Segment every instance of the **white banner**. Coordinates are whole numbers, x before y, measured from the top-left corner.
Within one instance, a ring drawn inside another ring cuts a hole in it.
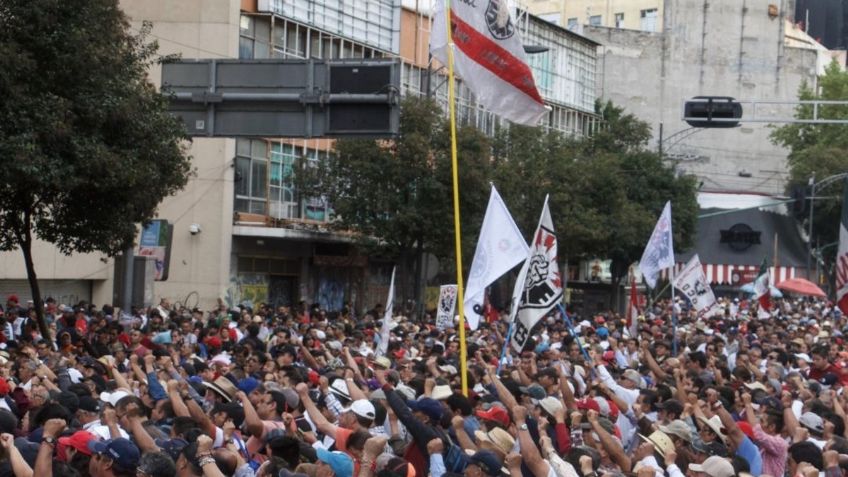
[[[393,317],[394,284],[396,267],[393,267],[388,295],[382,324],[380,332],[380,341],[377,356],[384,356],[387,352],[390,335],[390,327]]]
[[[708,282],[702,266],[699,260],[699,256],[696,253],[688,262],[675,278],[674,287],[683,293],[689,300],[692,306],[699,314],[709,316],[712,312],[716,304],[716,298]]]
[[[557,242],[546,198],[538,228],[535,232],[529,254],[522,269],[513,295],[515,319],[511,343],[514,350],[521,352],[530,337],[530,333],[534,326],[562,300],[562,281],[557,261]]]
[[[484,297],[486,288],[516,265],[526,259],[529,249],[503,201],[493,185],[482,225],[464,296],[464,313],[471,330],[476,330],[484,314]]]
[[[440,290],[439,299],[437,308],[436,323],[436,327],[441,330],[453,327],[457,297],[458,286],[454,284],[453,285],[441,285]]]
[[[527,62],[519,31],[512,17],[507,0],[464,0],[451,2],[451,18],[454,66],[457,73],[473,92],[478,102],[489,110],[513,122],[531,126],[535,126],[548,110],[536,87],[532,72]],[[436,0],[432,31],[430,38],[431,55],[445,65],[449,65],[447,27],[444,0]]]
[[[667,202],[660,217],[657,222],[639,263],[639,268],[646,282],[652,289],[656,287],[656,283],[661,271],[674,266],[674,257],[671,212],[671,203]]]

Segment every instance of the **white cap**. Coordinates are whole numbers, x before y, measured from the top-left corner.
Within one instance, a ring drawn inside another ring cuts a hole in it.
[[[376,411],[372,403],[365,399],[354,400],[350,407],[344,409],[344,412],[352,412],[358,416],[373,420],[376,416]]]
[[[123,398],[130,395],[126,390],[119,389],[111,393],[107,392],[102,392],[100,395],[100,400],[108,403],[114,407],[116,406],[118,401]]]

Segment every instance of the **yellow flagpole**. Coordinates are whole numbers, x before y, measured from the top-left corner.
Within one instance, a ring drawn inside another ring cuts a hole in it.
[[[464,294],[462,258],[461,251],[461,237],[459,195],[457,150],[455,107],[454,62],[451,20],[451,9],[450,0],[445,0],[445,12],[447,40],[448,75],[449,95],[449,113],[451,136],[451,155],[452,173],[456,263],[457,299],[459,319],[460,361],[460,369],[463,395],[468,396],[467,365],[467,354],[463,298]]]

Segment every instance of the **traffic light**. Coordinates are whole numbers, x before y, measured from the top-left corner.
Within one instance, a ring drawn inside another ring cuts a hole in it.
[[[742,105],[733,98],[729,97],[713,96],[698,96],[685,102],[684,111],[684,119],[690,126],[698,128],[731,128],[737,126],[742,116],[743,110]]]

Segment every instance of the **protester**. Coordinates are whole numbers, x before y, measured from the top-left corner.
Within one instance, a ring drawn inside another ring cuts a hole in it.
[[[463,395],[461,345],[454,323],[437,327],[432,315],[415,318],[397,315],[384,327],[379,306],[356,318],[349,307],[342,314],[311,306],[220,306],[212,310],[186,309],[164,298],[154,307],[123,312],[108,305],[98,309],[85,302],[70,306],[49,299],[45,311],[56,326],[52,337],[41,337],[32,305],[23,306],[11,295],[0,324],[0,476],[102,476],[447,477],[465,473],[467,477],[705,476],[764,475],[775,477],[840,476],[848,466],[848,426],[846,422],[848,370],[848,320],[829,302],[809,299],[777,299],[768,317],[758,313],[756,301],[723,298],[708,317],[677,302],[676,333],[667,299],[651,304],[630,325],[614,311],[568,317],[550,314],[534,328],[521,354],[504,345],[509,326],[506,312],[466,332],[468,395]],[[383,352],[380,335],[386,329],[388,341]]]

